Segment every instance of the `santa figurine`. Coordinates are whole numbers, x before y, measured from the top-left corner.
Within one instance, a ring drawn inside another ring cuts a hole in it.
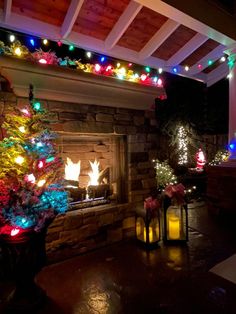
[[[201,148],[200,147],[196,154],[196,162],[197,164],[196,169],[199,171],[203,171],[203,168],[206,162],[206,159],[204,154]]]

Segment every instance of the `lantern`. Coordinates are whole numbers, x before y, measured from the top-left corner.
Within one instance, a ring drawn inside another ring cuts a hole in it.
[[[160,240],[160,223],[158,207],[152,208],[148,207],[140,208],[136,211],[136,237],[139,242],[145,245],[146,248],[152,248],[156,246]]]
[[[163,234],[163,241],[166,242],[184,242],[188,241],[188,216],[187,205],[186,203],[182,203],[180,204],[176,203],[172,204],[171,202],[171,198],[167,196],[164,197],[163,206],[163,229],[164,227]]]

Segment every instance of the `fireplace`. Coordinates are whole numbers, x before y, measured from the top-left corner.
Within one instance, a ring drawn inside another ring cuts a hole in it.
[[[127,202],[127,184],[128,180],[127,175],[127,136],[102,134],[64,133],[59,135],[57,143],[58,150],[65,164],[65,177],[64,184],[65,188],[68,192],[69,198],[69,209],[72,210],[96,206],[104,204],[115,203],[123,203]]]
[[[138,206],[143,206],[144,199],[150,195],[156,188],[155,170],[152,160],[156,158],[161,148],[155,111],[150,110],[156,97],[165,95],[164,89],[151,86],[146,86],[77,71],[49,66],[42,67],[17,58],[10,58],[3,56],[0,61],[0,72],[11,84],[6,90],[2,89],[2,100],[0,105],[1,113],[8,109],[9,104],[21,107],[28,104],[28,87],[31,82],[35,88],[35,98],[50,110],[49,120],[51,129],[58,134],[56,146],[66,164],[70,164],[77,169],[72,177],[67,177],[65,184],[70,194],[70,210],[63,215],[57,216],[48,229],[46,247],[49,261],[58,261],[107,245],[135,236],[135,212]],[[97,166],[96,170],[99,175],[95,181],[89,182],[92,165]]]

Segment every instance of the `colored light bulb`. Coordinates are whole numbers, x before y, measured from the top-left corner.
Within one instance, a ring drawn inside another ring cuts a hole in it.
[[[160,69],[159,67],[158,72],[160,75],[163,71],[163,69],[161,68]]]
[[[13,237],[17,235],[20,231],[18,228],[13,228],[11,231],[10,235]]]
[[[146,74],[142,74],[140,78],[141,78],[142,81],[145,81],[147,77],[147,75]]]
[[[184,68],[186,72],[189,71],[189,66],[185,66],[185,68]]]
[[[24,126],[20,126],[22,127],[19,127],[20,132],[25,133],[26,131],[25,127]]]
[[[57,43],[57,44],[60,48],[62,46],[62,42],[59,40]]]
[[[16,47],[18,48],[15,48],[14,52],[17,56],[21,56],[22,52],[20,48],[21,47]]]
[[[104,62],[105,61],[105,57],[104,56],[100,58],[101,62]]]
[[[208,60],[208,66],[212,65],[213,63],[213,61],[212,60]]]
[[[34,39],[30,39],[30,44],[33,46],[35,46],[35,43]]]
[[[35,183],[36,180],[34,175],[32,174],[27,175],[25,176],[25,180],[26,182]]]
[[[47,64],[47,60],[44,59],[44,58],[40,58],[42,59],[39,59],[39,63],[43,64]]]
[[[98,72],[101,70],[101,66],[99,64],[95,64],[95,71]]]
[[[91,52],[86,52],[86,54],[87,58],[91,58],[92,54]]]
[[[146,72],[150,73],[148,72],[150,72],[150,67],[145,67]]]
[[[74,46],[72,45],[69,46],[69,51],[73,51],[74,50]]]
[[[48,44],[48,40],[47,39],[43,39],[43,44],[46,45]]]
[[[163,83],[162,79],[159,78],[157,82],[157,84],[160,88],[163,84]]]
[[[222,56],[220,60],[221,62],[225,62],[226,61],[226,57],[224,56]]]
[[[46,182],[46,180],[44,179],[40,180],[39,180],[37,184],[38,187],[42,187]]]
[[[25,114],[27,116],[31,115],[29,114],[31,113],[27,110],[29,109],[24,108],[20,110],[22,111],[21,112]]]
[[[24,157],[20,156],[18,156],[15,158],[15,162],[20,165],[24,162],[25,158],[24,160]]]
[[[39,161],[38,166],[39,169],[43,168],[44,164],[43,161]]]
[[[42,105],[38,102],[37,102],[33,104],[33,108],[37,111],[40,110],[41,106]]]
[[[9,38],[10,40],[10,42],[14,42],[15,40],[15,35],[11,34]]]

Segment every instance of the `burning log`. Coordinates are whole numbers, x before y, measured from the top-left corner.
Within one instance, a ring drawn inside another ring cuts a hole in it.
[[[65,188],[69,193],[69,198],[71,198],[73,202],[74,201],[81,201],[85,199],[86,197],[86,188],[80,188],[78,185],[78,181],[70,180],[65,180]]]
[[[89,185],[87,189],[88,195],[90,199],[92,199],[102,197],[106,198],[111,194],[110,187],[108,184],[103,184],[101,185]]]

